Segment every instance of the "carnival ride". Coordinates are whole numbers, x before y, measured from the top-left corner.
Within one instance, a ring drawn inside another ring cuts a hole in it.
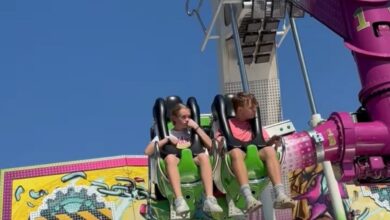
[[[367,184],[390,183],[390,42],[390,0],[328,0],[324,1],[304,0],[212,0],[214,14],[208,29],[201,18],[199,11],[203,1],[200,0],[196,8],[190,10],[187,1],[186,8],[188,15],[195,15],[204,30],[205,37],[202,47],[203,51],[210,38],[225,42],[225,47],[234,45],[235,52],[232,56],[228,55],[223,62],[238,62],[243,90],[249,91],[246,67],[269,62],[274,53],[275,37],[278,33],[278,24],[283,19],[288,20],[292,31],[298,53],[313,116],[312,130],[283,134],[281,152],[281,163],[290,170],[303,168],[322,162],[332,197],[332,203],[336,219],[347,219],[341,203],[336,179],[341,182],[352,182],[356,184]],[[314,102],[296,27],[294,17],[303,17],[303,12],[307,12],[344,39],[346,48],[350,49],[357,65],[362,88],[359,94],[361,105],[358,111],[353,113],[341,112],[332,113],[327,120],[322,119],[317,112]],[[217,200],[223,205],[226,212],[221,216],[212,216],[205,213],[196,213],[196,206],[201,200],[200,193],[202,189],[196,167],[192,161],[190,152],[184,151],[179,167],[182,177],[182,187],[192,211],[186,216],[177,216],[172,210],[172,196],[164,171],[164,165],[156,154],[150,158],[149,168],[150,192],[154,196],[148,200],[147,211],[143,215],[149,219],[159,219],[230,218],[243,217],[242,202],[237,192],[237,186],[229,170],[228,157],[221,158],[217,152],[211,152],[214,178],[216,187],[222,194]],[[158,99],[154,108],[155,125],[152,131],[160,137],[166,136],[168,126],[166,113],[171,105],[172,97],[165,99]],[[255,196],[261,191],[267,180],[261,161],[254,161],[250,147],[248,147],[247,165],[254,168],[251,187]],[[225,110],[221,109],[220,102],[215,101],[213,105],[213,115],[200,116],[198,108],[190,102],[190,107],[196,120],[206,129],[210,129],[212,120],[225,120],[221,115]],[[280,31],[284,36],[287,29],[284,25],[284,30]],[[218,23],[217,19],[222,19],[224,23]],[[212,35],[215,28],[218,35]]]

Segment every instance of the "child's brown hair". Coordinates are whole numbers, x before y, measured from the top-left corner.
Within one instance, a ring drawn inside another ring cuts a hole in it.
[[[251,104],[257,106],[258,106],[258,103],[255,97],[252,93],[239,92],[239,93],[235,94],[237,95],[233,97],[232,102],[234,110],[237,111],[238,107],[243,107],[248,106]]]

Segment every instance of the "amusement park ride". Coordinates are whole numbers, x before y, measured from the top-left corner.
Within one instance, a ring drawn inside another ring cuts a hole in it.
[[[275,48],[275,37],[279,34],[284,34],[291,28],[299,57],[313,116],[312,129],[308,131],[278,133],[283,136],[280,157],[281,164],[289,170],[300,169],[322,162],[332,197],[332,203],[336,219],[346,219],[339,195],[337,182],[353,183],[359,185],[390,183],[390,4],[390,0],[212,0],[214,15],[207,29],[199,14],[203,1],[199,0],[197,7],[190,9],[188,0],[186,4],[187,15],[196,16],[204,31],[205,37],[202,47],[203,51],[209,39],[217,39],[220,44],[219,49],[221,53],[233,47],[234,53],[225,54],[220,57],[221,64],[230,63],[238,64],[243,91],[250,91],[247,76],[248,66],[253,71],[260,70],[262,64],[272,62]],[[333,112],[327,120],[321,119],[316,110],[294,19],[303,16],[304,12],[308,13],[344,39],[345,45],[350,50],[357,65],[362,87],[358,97],[362,105],[356,113]],[[149,189],[152,196],[147,203],[146,219],[235,219],[245,217],[242,198],[238,193],[238,185],[230,169],[230,158],[216,151],[210,152],[215,184],[220,193],[218,201],[224,208],[225,213],[211,216],[206,213],[197,213],[197,205],[202,199],[201,195],[203,189],[197,167],[192,160],[191,151],[183,150],[179,170],[181,174],[182,190],[191,211],[187,215],[179,216],[172,210],[173,196],[165,171],[164,161],[160,160],[158,153],[159,146],[155,145],[156,152],[149,160]],[[191,98],[187,102],[196,121],[207,130],[211,130],[212,121],[222,121],[229,117],[228,96],[217,96],[214,101],[212,115],[200,114],[195,100]],[[246,162],[249,169],[250,184],[253,194],[258,197],[268,183],[267,172],[262,162],[258,159],[256,148],[248,148]],[[177,97],[156,100],[154,108],[155,125],[152,130],[153,135],[157,135],[162,138],[168,135],[168,129],[171,125],[166,114],[173,104],[182,101]],[[284,26],[282,31],[278,30],[279,22],[288,20],[288,27]],[[199,142],[198,137],[193,133],[194,143]]]

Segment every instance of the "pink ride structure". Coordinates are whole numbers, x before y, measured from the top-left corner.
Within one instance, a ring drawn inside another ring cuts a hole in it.
[[[328,0],[324,1],[306,0],[296,1],[294,2],[330,28],[344,39],[346,47],[350,49],[357,65],[362,87],[359,96],[362,107],[360,113],[352,114],[344,112],[335,112],[325,121],[310,131],[306,131],[293,134],[284,138],[285,146],[292,146],[286,148],[289,160],[285,162],[289,169],[303,168],[324,161],[328,160],[339,167],[338,179],[343,182],[349,182],[353,180],[358,184],[377,183],[390,183],[390,1],[386,0]]]

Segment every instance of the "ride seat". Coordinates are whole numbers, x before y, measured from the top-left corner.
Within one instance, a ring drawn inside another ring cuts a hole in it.
[[[155,103],[153,110],[154,119],[156,123],[156,134],[158,135],[159,139],[163,139],[169,135],[169,131],[173,126],[173,125],[170,119],[170,114],[174,106],[182,102],[181,98],[177,96],[170,96],[165,99],[161,98],[158,98]],[[179,171],[181,178],[181,183],[192,183],[200,180],[199,170],[198,166],[194,163],[191,150],[189,149],[183,149],[181,152],[181,156],[180,161],[178,165]],[[195,97],[190,97],[187,101],[187,106],[191,112],[191,118],[198,124],[200,124],[200,115],[199,108],[196,101]],[[195,132],[191,131],[191,145],[201,145],[200,137]],[[159,165],[162,171],[166,174],[165,162],[159,158]]]
[[[212,111],[213,119],[219,124],[219,128],[226,141],[226,147],[239,146],[243,146],[245,153],[246,151],[245,163],[248,169],[248,177],[250,180],[267,175],[264,163],[259,159],[257,147],[264,147],[265,143],[262,132],[261,120],[260,115],[260,110],[258,106],[256,109],[256,114],[255,118],[251,119],[250,121],[254,137],[251,141],[243,142],[235,138],[232,133],[228,120],[236,116],[232,101],[234,94],[221,95],[220,94],[215,96],[212,106]],[[230,168],[231,164],[231,160],[229,155],[224,156]]]

